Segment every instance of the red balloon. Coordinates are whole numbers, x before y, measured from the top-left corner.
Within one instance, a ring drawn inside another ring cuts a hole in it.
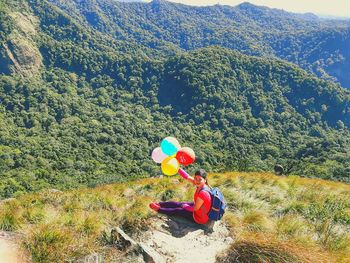
[[[177,152],[176,156],[176,160],[177,159],[179,163],[186,166],[193,163],[195,159],[195,154],[193,150],[191,148],[187,147],[183,147]]]

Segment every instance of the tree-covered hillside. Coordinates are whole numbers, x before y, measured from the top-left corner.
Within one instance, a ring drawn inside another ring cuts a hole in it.
[[[350,68],[350,55],[348,47],[350,46],[349,21],[325,20],[311,14],[295,14],[276,9],[272,9],[253,5],[249,3],[244,3],[234,7],[218,5],[206,7],[196,7],[173,3],[161,0],[155,0],[149,3],[122,3],[111,0],[64,1],[60,0],[49,0],[80,21],[101,32],[107,33],[115,39],[138,43],[153,49],[161,50],[167,54],[172,53],[174,48],[185,50],[191,50],[212,45],[217,45],[242,52],[249,55],[276,57],[290,61],[309,71],[314,73],[320,77],[340,82],[343,87],[350,88],[350,78],[348,72]]]
[[[350,181],[350,142],[349,129],[350,125],[349,92],[334,83],[321,80],[294,65],[280,60],[252,57],[221,47],[209,47],[185,53],[172,50],[173,55],[168,57],[163,52],[124,40],[117,40],[102,32],[95,31],[77,18],[71,17],[61,9],[45,1],[24,0],[0,5],[0,41],[1,45],[0,108],[0,197],[5,198],[25,192],[51,187],[62,188],[88,186],[159,174],[160,170],[149,157],[150,151],[167,135],[178,137],[179,141],[195,150],[198,162],[188,171],[201,167],[212,171],[237,170],[243,171],[272,170],[275,163],[281,163],[292,173],[338,180]]]

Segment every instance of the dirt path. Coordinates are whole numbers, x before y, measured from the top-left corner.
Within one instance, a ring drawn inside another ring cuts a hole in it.
[[[15,241],[15,239],[12,234],[8,233],[9,232],[0,231],[0,262],[9,263],[24,263],[28,262],[24,259],[23,253],[21,253]]]
[[[220,222],[215,224],[212,231],[207,231],[207,229],[199,227],[199,225],[188,222],[182,219],[176,218],[159,217],[152,222],[151,230],[145,233],[145,235],[138,241],[144,247],[152,254],[153,258],[156,263],[169,263],[173,262],[180,263],[196,262],[207,263],[211,263],[215,262],[215,258],[218,253],[226,249],[232,243],[233,239],[229,236],[229,232],[225,226]]]

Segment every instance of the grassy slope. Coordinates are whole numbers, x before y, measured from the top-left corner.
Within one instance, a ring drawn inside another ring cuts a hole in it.
[[[236,241],[228,252],[220,256],[219,261],[232,260],[239,254],[243,262],[260,262],[265,259],[274,262],[316,262],[333,262],[332,257],[337,262],[347,262],[350,258],[350,185],[314,179],[305,179],[293,176],[287,177],[279,177],[266,173],[233,173],[210,174],[209,180],[213,186],[220,185],[228,202],[229,207],[224,219]],[[93,189],[84,189],[64,192],[47,191],[28,195],[2,203],[0,213],[0,229],[24,233],[23,245],[32,257],[34,262],[54,262],[75,259],[96,252],[103,254],[107,262],[122,256],[122,252],[109,245],[109,232],[112,227],[120,226],[132,236],[148,229],[147,221],[155,215],[147,206],[153,200],[191,200],[194,189],[177,177],[158,179],[146,179],[104,186]]]

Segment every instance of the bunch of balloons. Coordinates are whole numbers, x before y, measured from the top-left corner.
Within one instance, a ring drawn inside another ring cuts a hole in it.
[[[195,153],[191,148],[187,147],[181,147],[179,143],[176,138],[172,137],[167,137],[161,141],[160,147],[155,148],[152,152],[152,159],[157,163],[161,163],[161,169],[164,174],[169,176],[171,175],[175,175],[178,171],[180,167],[180,164],[185,166],[189,165],[193,163],[195,159]]]

